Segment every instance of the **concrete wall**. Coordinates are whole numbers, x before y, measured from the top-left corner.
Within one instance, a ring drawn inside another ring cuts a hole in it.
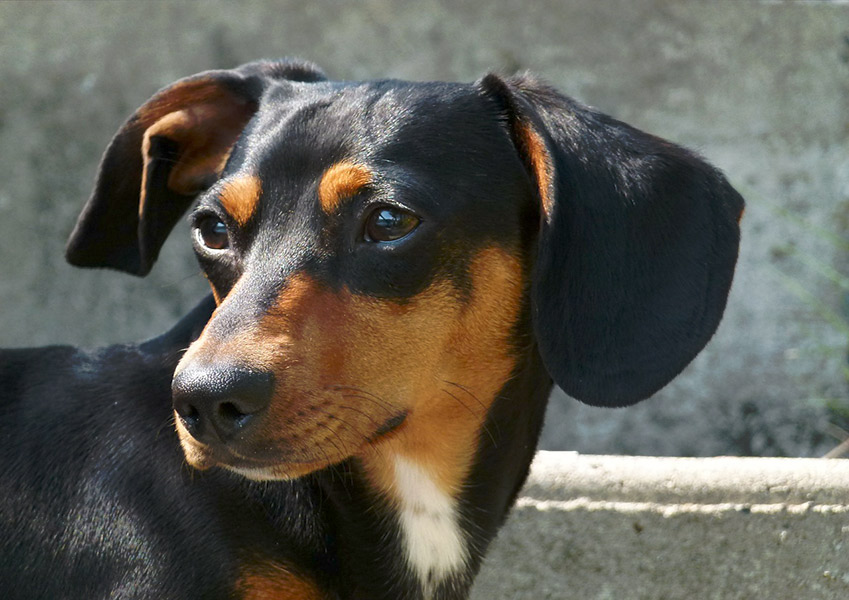
[[[720,458],[702,459],[584,456],[573,453],[556,452],[538,454],[530,478],[507,524],[501,532],[475,585],[474,600],[715,600],[843,600],[849,596],[849,460]]]
[[[298,55],[318,62],[334,77],[473,80],[489,69],[531,68],[568,93],[637,126],[694,147],[724,169],[749,201],[740,266],[725,322],[707,350],[673,385],[639,407],[619,412],[586,408],[559,394],[553,403],[543,442],[547,448],[651,454],[821,454],[837,441],[829,436],[829,422],[849,429],[846,381],[842,373],[849,330],[844,324],[846,283],[824,268],[847,271],[849,180],[849,42],[849,7],[842,3],[539,0],[529,3],[495,0],[474,2],[229,1],[201,2],[0,2],[0,346],[69,342],[91,344],[149,336],[163,329],[205,291],[190,253],[185,226],[174,234],[153,274],[146,281],[112,273],[74,271],[62,262],[62,245],[88,192],[101,151],[124,118],[164,83],[207,68],[232,66],[259,57]]]

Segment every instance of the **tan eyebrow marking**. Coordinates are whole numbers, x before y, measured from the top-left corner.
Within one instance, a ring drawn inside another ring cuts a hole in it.
[[[338,207],[342,199],[349,197],[355,194],[363,187],[371,183],[373,177],[372,173],[367,167],[349,162],[339,162],[327,169],[321,179],[318,190],[319,202],[323,211],[327,213],[333,213]]]
[[[257,208],[262,191],[261,181],[256,175],[243,175],[225,182],[219,195],[219,201],[228,214],[241,226],[245,225],[255,213]]]

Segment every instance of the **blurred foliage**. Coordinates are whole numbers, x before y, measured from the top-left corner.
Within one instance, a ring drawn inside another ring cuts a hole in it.
[[[827,412],[830,425],[828,433],[835,438],[835,443],[845,442],[849,436],[849,277],[819,257],[804,251],[792,243],[772,251],[779,265],[773,265],[773,270],[779,283],[806,306],[813,313],[833,327],[847,342],[840,348],[821,346],[816,350],[828,354],[839,352],[842,359],[841,370],[845,386],[843,395],[831,397],[807,397],[804,401],[822,406]],[[803,235],[813,237],[835,251],[836,255],[849,257],[849,239],[841,234],[819,226],[785,209],[773,207],[772,211],[781,218],[798,227]],[[801,275],[794,275],[780,265],[788,265],[795,262],[795,270]],[[823,298],[840,298],[839,306],[833,306],[833,302]],[[810,280],[817,283],[809,285]]]

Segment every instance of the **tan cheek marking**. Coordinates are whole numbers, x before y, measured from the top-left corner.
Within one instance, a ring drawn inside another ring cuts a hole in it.
[[[520,261],[502,250],[492,247],[479,253],[472,265],[473,290],[472,298],[459,315],[452,316],[443,306],[430,306],[431,324],[438,339],[443,337],[445,345],[440,348],[435,372],[425,372],[424,388],[417,398],[411,416],[398,433],[374,445],[361,457],[375,484],[391,496],[395,495],[395,464],[391,457],[397,453],[430,473],[438,487],[453,497],[459,493],[471,467],[481,434],[488,435],[483,429],[488,409],[512,372],[515,362],[511,344],[512,331],[520,312],[525,283]],[[408,367],[414,373],[418,364],[412,361]],[[424,356],[428,351],[416,348]]]
[[[357,399],[345,398],[349,391],[342,391],[333,386],[352,385],[366,389],[383,388],[380,383],[383,358],[370,356],[367,349],[381,333],[376,321],[381,319],[375,305],[366,310],[368,318],[363,320],[357,310],[357,299],[347,289],[332,290],[301,273],[290,281],[272,309],[266,314],[257,328],[258,334],[253,345],[263,356],[257,356],[251,362],[265,364],[279,373],[278,380],[286,382],[285,395],[292,400],[274,405],[269,413],[267,432],[271,434],[284,431],[290,436],[298,436],[305,444],[304,452],[316,452],[314,447],[322,437],[329,437],[318,456],[344,458],[364,445],[368,437],[384,422],[402,411],[403,407],[393,410],[388,402],[367,402],[359,406]]]
[[[320,205],[324,212],[330,214],[336,211],[342,199],[352,196],[372,181],[372,172],[364,166],[349,162],[340,162],[330,167],[324,174],[319,184],[318,193]]]
[[[240,278],[223,300],[215,294],[218,306],[198,339],[190,345],[174,372],[179,373],[189,362],[210,363],[222,358],[226,363],[235,358],[240,364],[260,370],[284,370],[290,366],[281,356],[287,355],[286,351],[300,335],[305,309],[317,305],[322,295],[321,289],[312,278],[302,274],[297,274],[291,278],[275,304],[258,322],[246,326],[238,332],[219,334],[216,330],[216,317],[220,312],[228,310],[228,301],[239,295],[242,288],[250,284],[245,277]],[[305,344],[306,353],[313,347]],[[290,378],[281,375],[281,381],[286,381]]]
[[[553,209],[551,160],[544,141],[540,135],[529,126],[520,124],[518,131],[520,141],[527,156],[534,173],[541,197],[543,213],[546,219],[550,221]]]
[[[347,289],[333,290],[300,273],[288,283],[273,306],[253,329],[226,343],[224,351],[253,366],[276,371],[281,401],[272,404],[264,424],[262,436],[270,442],[286,435],[288,450],[298,450],[306,458],[339,460],[362,450],[369,439],[384,422],[411,408],[410,399],[432,385],[431,375],[437,368],[442,350],[446,345],[448,327],[459,313],[460,305],[448,284],[439,284],[403,306],[382,300],[354,294]]]
[[[188,362],[209,360],[221,346],[222,340],[216,339],[215,333],[211,333],[214,329],[217,315],[224,309],[228,300],[236,295],[241,287],[247,284],[245,278],[241,277],[231,289],[227,295],[222,298],[214,286],[210,284],[217,306],[198,338],[192,343],[183,355],[175,370],[175,374],[180,372]]]
[[[438,282],[403,305],[351,293],[345,289],[333,292],[302,273],[292,278],[271,310],[254,326],[229,339],[215,340],[207,328],[185,357],[212,361],[217,356],[237,356],[242,363],[279,372],[284,402],[274,405],[263,434],[271,443],[279,434],[300,436],[304,453],[313,452],[316,443],[322,443],[329,458],[339,452],[337,447],[358,453],[374,483],[391,497],[394,492],[396,454],[425,470],[442,490],[453,496],[460,490],[473,461],[489,406],[511,373],[515,363],[511,347],[512,330],[520,311],[525,282],[519,260],[500,248],[481,250],[471,264],[473,291],[469,302],[461,302],[449,282]],[[336,411],[354,425],[328,437],[332,444],[304,430],[314,421]],[[364,436],[405,409],[411,413],[405,424],[392,434],[366,445]],[[381,400],[343,398],[327,391],[330,384],[355,386]],[[344,412],[344,404],[356,407],[358,412]],[[303,419],[296,414],[300,410],[312,411]],[[229,297],[239,290],[240,280]],[[227,308],[227,297],[219,309]]]
[[[240,226],[244,226],[255,213],[262,193],[262,187],[260,179],[253,175],[243,175],[229,180],[224,184],[219,196],[219,200],[222,206],[227,212]]]
[[[238,582],[238,590],[243,600],[322,600],[328,597],[314,582],[295,575],[284,566],[277,563],[269,562],[247,568]]]
[[[213,286],[213,290],[218,306],[201,334],[195,342],[191,344],[178,364],[175,374],[191,363],[211,363],[222,356],[227,360],[236,359],[241,363],[259,369],[272,369],[279,366],[274,359],[274,355],[284,346],[281,339],[281,331],[287,329],[286,317],[289,306],[280,307],[283,312],[279,316],[275,313],[269,318],[258,325],[221,340],[214,332],[215,319],[220,310],[225,310],[229,299],[235,297],[242,286],[248,284],[243,276],[236,283],[227,296],[221,299]],[[196,441],[184,428],[179,418],[175,418],[178,436],[188,464],[201,470],[214,466],[215,462],[208,448]],[[296,276],[287,288],[291,292],[287,297],[303,298],[310,295],[313,283],[309,278]]]

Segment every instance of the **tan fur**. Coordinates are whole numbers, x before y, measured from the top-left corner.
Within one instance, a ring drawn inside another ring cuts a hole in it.
[[[397,453],[429,472],[438,486],[449,495],[456,496],[468,474],[481,435],[489,435],[483,428],[487,413],[496,395],[506,382],[515,364],[509,336],[519,314],[524,283],[519,261],[502,250],[491,248],[479,253],[472,264],[471,272],[473,284],[472,299],[456,318],[442,322],[447,334],[447,345],[441,350],[436,375],[429,386],[419,398],[408,421],[400,431],[371,445],[361,458],[374,483],[391,497],[395,494],[395,465],[393,457]]]
[[[203,79],[177,84],[161,92],[139,110],[131,127],[142,130],[142,155],[144,160],[140,206],[141,215],[145,204],[145,184],[147,180],[150,155],[151,137],[162,136],[175,141],[179,147],[179,158],[169,174],[168,187],[174,192],[185,195],[192,195],[205,188],[213,178],[221,172],[238,137],[253,113],[253,108],[250,103],[225,90],[216,81]]]
[[[358,456],[374,484],[391,498],[393,494],[394,455],[399,454],[426,470],[446,493],[456,495],[469,470],[490,404],[509,376],[515,363],[508,342],[519,313],[524,282],[519,259],[494,246],[478,253],[471,264],[472,298],[462,301],[449,281],[438,281],[404,304],[358,295],[347,290],[331,291],[305,275],[296,275],[282,291],[276,304],[256,326],[222,338],[208,328],[180,363],[214,361],[219,357],[236,356],[241,364],[275,372],[276,394],[260,427],[251,435],[251,448],[238,458],[225,457],[222,462],[258,479],[296,477],[351,456]],[[189,463],[207,467],[215,459],[178,426]],[[375,433],[388,419],[406,412],[408,416],[403,426],[375,440]],[[263,463],[247,457],[266,452]],[[239,281],[229,297],[238,295]],[[279,452],[267,457],[269,447]],[[226,299],[218,310],[227,309]]]
[[[367,167],[349,162],[341,162],[335,164],[326,170],[319,184],[318,193],[320,205],[323,211],[330,214],[336,211],[342,200],[355,194],[363,187],[371,183],[373,175]]]
[[[214,285],[213,286],[212,282],[208,281],[209,284],[213,295],[214,300],[216,305],[220,305],[222,300],[218,291]]]
[[[266,562],[258,565],[252,565],[246,568],[237,585],[240,596],[243,600],[322,600],[328,598],[314,583],[302,577],[296,576],[283,566],[277,563]]]
[[[523,125],[518,128],[521,145],[531,164],[539,191],[542,204],[543,214],[547,220],[551,219],[553,207],[553,198],[551,160],[543,138],[529,126]]]
[[[238,225],[244,226],[255,213],[262,193],[261,179],[254,175],[243,175],[230,179],[225,182],[219,195],[219,200],[222,206]]]

